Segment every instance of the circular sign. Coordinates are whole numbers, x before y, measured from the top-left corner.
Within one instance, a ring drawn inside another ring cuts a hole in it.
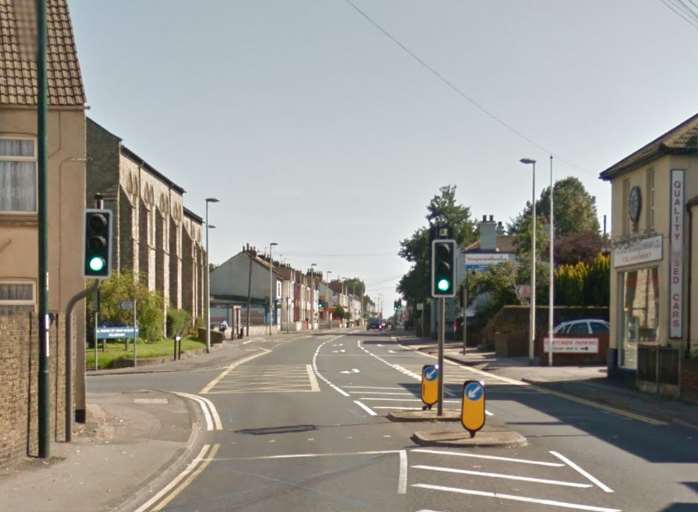
[[[482,384],[478,382],[471,382],[466,385],[464,389],[464,394],[466,398],[472,401],[476,401],[480,400],[483,396],[484,392],[484,388]]]
[[[635,223],[639,221],[642,205],[641,190],[639,186],[634,186],[631,190],[629,195],[628,202],[628,210],[630,218]]]
[[[438,371],[435,366],[430,366],[424,369],[424,376],[426,380],[431,381],[435,380],[438,376]]]

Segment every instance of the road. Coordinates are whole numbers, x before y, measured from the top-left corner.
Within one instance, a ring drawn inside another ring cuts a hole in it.
[[[390,335],[355,331],[290,335],[243,345],[244,354],[233,362],[189,371],[90,378],[91,390],[157,389],[185,393],[207,414],[203,417],[209,428],[195,460],[171,485],[138,511],[356,511],[540,511],[561,510],[651,512],[698,511],[698,431],[573,401],[515,381],[453,364],[446,364],[447,407],[458,407],[457,395],[465,379],[482,379],[487,387],[488,423],[507,427],[527,437],[528,445],[522,448],[437,448],[416,446],[410,438],[415,430],[457,428],[459,424],[393,423],[384,418],[389,410],[419,408],[419,377],[421,365],[434,362],[433,357],[403,347]]]

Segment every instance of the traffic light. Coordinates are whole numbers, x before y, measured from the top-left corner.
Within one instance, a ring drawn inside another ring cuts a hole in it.
[[[86,209],[84,219],[84,243],[83,276],[87,278],[105,279],[111,276],[111,249],[110,247],[112,238],[112,211],[104,209]]]
[[[456,244],[455,240],[449,239],[438,239],[432,241],[432,297],[438,298],[443,297],[455,297],[455,254]]]

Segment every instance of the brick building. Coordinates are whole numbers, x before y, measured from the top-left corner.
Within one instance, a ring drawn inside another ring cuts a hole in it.
[[[96,192],[103,194],[105,207],[114,211],[113,248],[112,262],[114,271],[131,271],[138,274],[151,291],[157,291],[164,299],[165,308],[183,309],[190,313],[193,321],[204,317],[207,255],[202,244],[203,232],[203,219],[183,206],[184,189],[171,180],[122,143],[121,139],[91,119],[87,117],[87,203],[93,204]]]

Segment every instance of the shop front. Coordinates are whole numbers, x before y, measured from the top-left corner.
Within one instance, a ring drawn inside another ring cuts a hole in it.
[[[691,277],[698,254],[698,248],[693,248],[698,236],[694,236],[693,204],[698,202],[698,114],[601,173],[601,178],[612,183],[612,261],[608,369],[609,377],[620,376],[632,381],[642,390],[674,396],[682,394],[681,383],[687,380],[681,374],[694,365],[688,364],[696,357],[698,322],[691,323],[692,312],[698,313],[698,287]]]

